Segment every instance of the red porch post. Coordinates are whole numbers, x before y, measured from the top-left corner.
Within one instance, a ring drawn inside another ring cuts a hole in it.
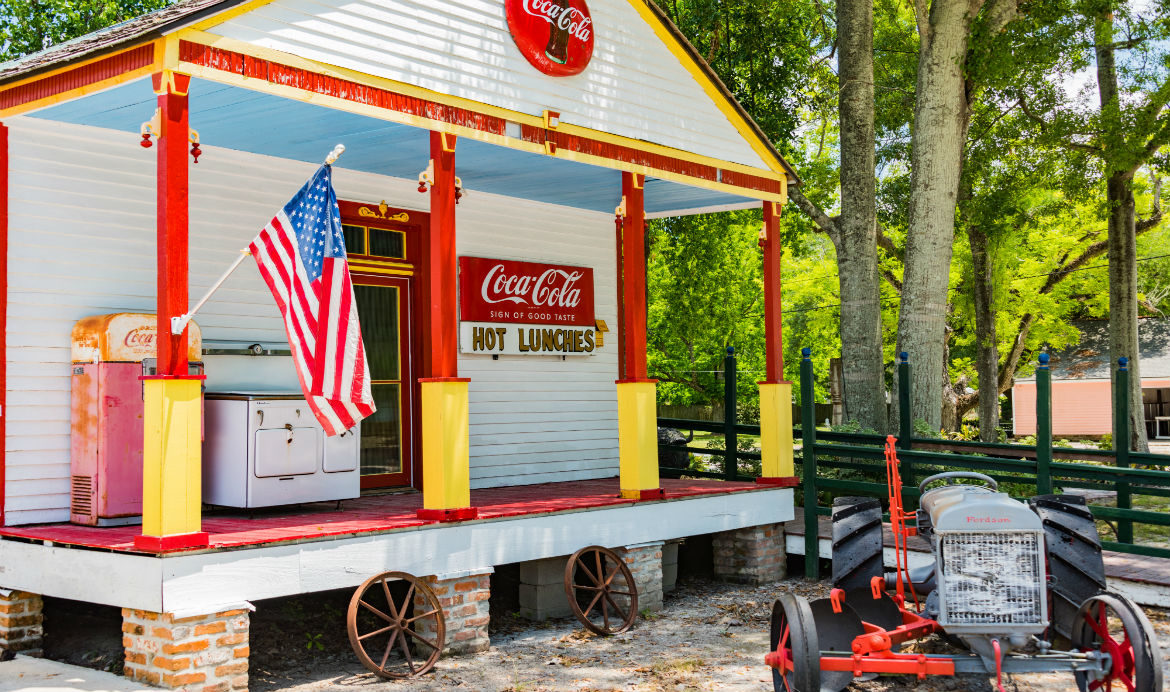
[[[782,205],[775,202],[763,202],[763,226],[758,243],[763,251],[764,308],[765,316],[765,380],[759,382],[760,396],[762,473],[757,482],[771,485],[792,486],[796,484],[793,463],[791,394],[791,382],[784,381],[782,328],[781,273],[782,249],[779,236],[779,222]]]
[[[469,379],[458,377],[457,269],[455,239],[456,178],[455,173],[456,136],[438,132],[430,132],[430,144],[433,179],[430,189],[430,225],[427,243],[426,264],[428,292],[430,371],[427,377],[420,378],[420,411],[422,423],[423,508],[417,513],[420,518],[454,521],[474,518],[478,512],[470,504],[469,455]]]
[[[619,266],[621,337],[619,342],[623,350],[624,371],[616,384],[617,394],[619,437],[620,488],[621,496],[632,499],[655,499],[664,496],[659,483],[656,417],[656,381],[647,378],[646,327],[647,320],[645,258],[644,175],[623,172],[622,187],[625,214],[622,226],[621,259]]]
[[[202,407],[200,381],[204,377],[188,375],[187,328],[179,335],[171,335],[171,319],[188,311],[188,90],[191,77],[166,71],[152,76],[158,100],[159,129],[157,147],[157,375],[144,378],[143,534],[135,538],[135,546],[146,551],[208,546],[208,534],[201,531],[201,453]]]

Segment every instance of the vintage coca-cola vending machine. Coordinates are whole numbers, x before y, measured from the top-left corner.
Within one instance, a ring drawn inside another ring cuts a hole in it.
[[[157,374],[157,317],[152,313],[117,313],[84,318],[76,323],[72,333],[71,400],[71,523],[97,526],[127,525],[141,522],[143,486],[143,423],[144,409],[142,376]],[[200,329],[194,322],[189,322],[188,357],[191,373],[202,373]]]

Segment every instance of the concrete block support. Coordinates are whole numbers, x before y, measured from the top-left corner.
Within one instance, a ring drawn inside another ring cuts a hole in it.
[[[427,576],[426,580],[438,599],[444,611],[446,632],[443,655],[477,653],[487,650],[490,645],[488,634],[490,585],[490,576],[493,570],[490,568],[456,575]],[[426,625],[419,627],[419,634],[430,639],[436,634]],[[420,597],[415,596],[414,606],[417,612],[425,605]]]
[[[564,590],[564,574],[567,563],[567,557],[557,557],[521,563],[520,568],[520,584],[519,589],[520,615],[528,619],[538,621],[572,616],[572,611]]]
[[[716,578],[732,582],[759,585],[776,582],[786,578],[786,568],[783,529],[783,524],[770,524],[714,534],[713,540],[714,570]]]
[[[41,655],[43,636],[43,602],[40,595],[26,592],[0,589],[0,649],[37,656]]]
[[[679,548],[681,541],[675,540],[664,542],[662,550],[662,589],[664,594],[671,593],[677,585]]]
[[[638,591],[638,611],[646,610],[657,611],[663,608],[663,542],[652,542],[626,547],[619,551],[632,575]]]
[[[173,615],[123,608],[123,643],[125,651],[124,675],[136,681],[159,687],[197,692],[225,692],[248,689],[249,633],[249,612],[243,609],[230,610],[205,615],[177,618]]]

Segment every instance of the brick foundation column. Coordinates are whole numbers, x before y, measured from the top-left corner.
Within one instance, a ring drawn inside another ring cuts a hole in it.
[[[43,602],[40,595],[26,592],[0,589],[0,649],[36,656],[41,656],[43,634]]]
[[[732,582],[759,585],[776,582],[785,578],[786,570],[783,528],[782,524],[769,524],[713,534],[714,571],[716,578]]]
[[[493,570],[489,568],[455,575],[429,576],[425,579],[439,600],[444,612],[446,632],[443,655],[475,653],[487,650],[490,645],[488,634],[490,585],[490,576]],[[431,639],[435,634],[425,623],[417,629],[420,635]],[[414,602],[415,611],[425,606],[420,597],[416,596]]]
[[[224,692],[248,689],[249,627],[249,612],[243,608],[199,616],[176,618],[172,615],[123,608],[123,643],[125,650],[125,676],[139,682],[170,689],[182,689],[203,692]]]
[[[520,576],[519,594],[520,615],[525,618],[538,621],[554,618],[569,617],[573,614],[564,590],[565,569],[567,564],[567,557],[557,557],[521,563],[519,572]]]
[[[660,611],[663,606],[663,542],[652,542],[627,547],[618,551],[622,556],[634,579],[638,592],[638,610]]]

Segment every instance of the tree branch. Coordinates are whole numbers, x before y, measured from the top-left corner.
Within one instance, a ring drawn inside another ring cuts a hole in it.
[[[835,245],[838,245],[839,235],[835,217],[829,217],[825,211],[805,197],[799,188],[789,188],[788,193],[789,199],[816,224],[819,229],[827,234]]]

